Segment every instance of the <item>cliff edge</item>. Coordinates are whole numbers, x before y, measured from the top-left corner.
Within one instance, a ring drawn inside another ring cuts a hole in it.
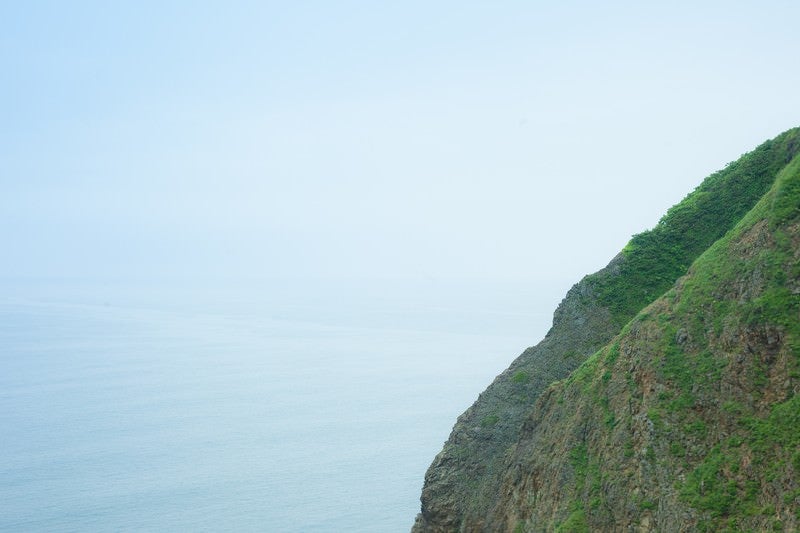
[[[693,382],[689,391],[667,393],[671,382],[653,382],[667,351],[675,348],[663,339],[673,339],[681,349],[697,353],[715,352],[723,342],[683,321],[687,314],[707,316],[703,302],[683,297],[685,284],[720,246],[742,234],[746,220],[761,228],[750,237],[755,243],[784,243],[783,257],[794,244],[788,221],[776,222],[762,207],[781,190],[792,189],[800,150],[800,130],[793,129],[762,145],[708,178],[681,202],[669,210],[654,229],[635,236],[606,268],[576,283],[556,310],[552,328],[539,344],[524,351],[459,418],[449,438],[427,472],[414,532],[533,531],[642,528],[695,529],[715,518],[703,506],[704,496],[680,496],[690,489],[675,487],[690,475],[703,453],[713,449],[708,440],[702,445],[682,433],[687,425],[705,423],[706,435],[730,437],[733,426],[711,426],[717,413],[669,426],[672,439],[652,441],[669,418],[662,413],[657,423],[647,416],[651,405],[632,407],[643,393],[632,386],[651,387],[662,403],[683,400],[690,410],[714,403],[712,394],[698,395],[699,388],[728,376],[721,369]],[[789,354],[793,337],[775,324],[758,323],[753,329],[728,327],[725,350],[760,354],[764,349]],[[762,286],[737,278],[731,281],[739,292],[718,288],[716,296],[739,301],[744,293],[755,299]],[[737,397],[741,417],[765,413],[774,402],[758,407]],[[631,484],[631,478],[614,475],[618,468],[655,484]],[[643,349],[630,335],[662,340]],[[783,210],[797,209],[800,204],[783,192]],[[776,397],[784,402],[794,386],[791,380]],[[773,274],[794,272],[788,258]],[[681,465],[660,459],[679,457],[679,445],[685,451]],[[715,261],[736,262],[742,259],[717,253]],[[684,303],[680,313],[667,307],[677,298]],[[695,375],[698,369],[689,364],[680,376]],[[716,312],[703,320],[726,323]],[[629,365],[609,370],[603,363],[612,358],[615,365]],[[602,394],[584,384],[596,382],[604,388]],[[767,270],[762,267],[758,279],[766,284]],[[655,309],[661,318],[649,322],[641,317],[652,317]],[[655,458],[647,471],[643,458]],[[712,274],[700,268],[704,280]],[[760,390],[774,383],[767,378]],[[624,501],[640,502],[635,509]],[[753,248],[754,257],[766,251]],[[716,369],[723,363],[707,363]]]

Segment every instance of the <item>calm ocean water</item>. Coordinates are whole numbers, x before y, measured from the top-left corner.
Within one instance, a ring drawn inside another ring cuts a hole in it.
[[[413,290],[373,291],[341,287],[324,295],[317,290],[222,293],[85,287],[48,287],[31,290],[7,290],[0,309],[0,531],[332,531],[408,531],[416,514],[424,471],[445,440],[455,419],[515,355],[543,335],[557,296],[528,289],[486,288],[481,292]]]

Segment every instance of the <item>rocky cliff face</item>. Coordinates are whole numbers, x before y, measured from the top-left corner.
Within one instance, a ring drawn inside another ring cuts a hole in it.
[[[785,414],[797,391],[797,349],[792,324],[799,324],[797,236],[792,216],[800,209],[793,187],[800,188],[797,172],[798,130],[790,130],[712,176],[664,217],[656,228],[638,236],[604,269],[575,285],[555,313],[553,327],[540,344],[525,351],[458,420],[447,443],[426,474],[421,510],[413,529],[418,532],[468,531],[635,530],[688,530],[711,526],[790,526],[797,523],[792,510],[798,508],[795,471],[767,473],[762,461],[776,459],[784,466],[800,460],[785,447],[796,436],[790,431],[780,446],[754,437],[772,426],[773,411],[782,405]],[[733,515],[731,509],[739,500],[748,502],[748,519]],[[796,310],[789,320],[783,305]]]
[[[571,289],[556,311],[554,325],[540,344],[523,352],[489,387],[469,409],[459,417],[450,437],[426,474],[422,498],[422,509],[413,531],[447,532],[460,530],[466,522],[478,527],[495,502],[505,455],[510,443],[518,440],[522,423],[535,399],[554,381],[564,377],[612,337],[616,331],[608,310],[598,305],[588,283],[582,282]]]

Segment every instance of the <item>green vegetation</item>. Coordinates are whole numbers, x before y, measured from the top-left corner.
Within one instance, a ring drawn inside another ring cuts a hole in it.
[[[758,504],[764,489],[757,479],[743,479],[737,476],[744,456],[747,455],[749,461],[758,466],[768,484],[779,480],[783,483],[791,482],[800,465],[800,430],[800,397],[796,396],[774,407],[766,418],[745,417],[741,420],[742,434],[731,437],[713,448],[688,476],[685,483],[679,484],[680,498],[696,508],[709,513],[709,519],[704,522],[709,531],[722,529],[737,518],[760,515],[772,517],[775,513],[775,506]],[[786,493],[783,497],[783,504],[793,504],[800,495],[800,488]]]
[[[511,378],[513,383],[519,384],[523,384],[528,382],[530,378],[528,372],[522,370],[515,373]]]
[[[556,527],[556,533],[589,533],[590,529],[587,521],[585,512],[578,502],[576,502],[571,513],[567,519]]]
[[[684,287],[684,300],[677,310],[682,316],[695,315],[694,332],[701,338],[707,337],[705,330],[719,336],[723,328],[720,323],[738,324],[757,335],[782,335],[790,346],[796,347],[800,338],[800,297],[787,287],[787,279],[798,279],[796,249],[779,226],[794,222],[800,214],[800,157],[780,173],[773,189],[731,234],[722,239],[697,261],[693,274]],[[704,457],[680,486],[681,499],[711,517],[703,523],[707,530],[721,530],[737,522],[738,518],[757,515],[773,516],[775,507],[757,504],[763,489],[758,481],[736,477],[745,454],[769,483],[792,475],[791,471],[800,472],[800,405],[800,396],[773,406],[769,416],[762,418],[744,415],[749,411],[737,401],[727,400],[721,406],[721,411],[740,420],[741,433],[728,438]],[[683,394],[695,387],[695,383],[713,382],[725,362],[704,349],[698,354],[683,354],[673,345],[664,349],[664,373],[674,381]],[[775,242],[768,246],[762,244],[756,256],[739,258],[732,243],[764,219],[770,223]],[[763,291],[752,300],[732,302],[720,297],[722,287],[735,287],[741,279],[762,279]],[[750,362],[750,379],[757,393],[768,384],[766,370],[762,361],[755,356]],[[685,425],[685,433],[696,438],[706,438],[708,426],[700,420]],[[707,310],[704,315],[713,317],[716,323],[706,324],[697,309]],[[676,456],[679,450],[674,442],[669,450]]]
[[[513,502],[492,502],[472,515],[478,520],[515,516],[513,506],[527,506],[516,529],[544,525],[555,531],[608,530],[621,523],[639,524],[643,528],[715,531],[800,530],[800,395],[795,395],[800,378],[800,158],[800,127],[778,136],[710,177],[670,211],[649,231],[636,235],[607,269],[585,278],[564,310],[585,312],[605,332],[574,348],[587,330],[569,323],[567,348],[552,351],[552,360],[567,367],[536,404],[528,393],[541,376],[535,366],[519,366],[503,381],[507,397],[518,399],[525,421],[518,440],[506,444],[504,464],[491,473],[514,467],[512,479],[536,478],[502,494],[513,494]],[[515,423],[513,409],[497,408],[498,402],[474,418],[494,436]],[[592,349],[594,353],[567,375],[575,363]],[[487,501],[497,497],[497,490],[484,490]],[[487,430],[480,446],[493,446]],[[492,516],[492,507],[511,513]]]
[[[707,436],[708,430],[707,426],[705,422],[701,420],[695,420],[684,427],[685,433],[695,438],[699,439],[703,439]]]
[[[588,392],[591,387],[595,373],[595,371],[598,366],[600,351],[591,356],[568,377],[566,381],[567,384],[578,383],[582,384],[584,392]]]
[[[621,327],[646,305],[669,289],[679,276],[684,274],[694,260],[735,225],[771,187],[777,174],[800,149],[800,130],[793,129],[762,145],[708,178],[681,202],[670,209],[652,230],[635,235],[623,251],[618,274],[602,271],[587,278],[598,298],[600,304],[610,309],[617,324]],[[797,207],[788,200],[781,203],[780,216],[796,215]],[[792,196],[795,186],[786,189],[786,196]]]
[[[800,156],[788,163],[800,148],[800,130],[793,130],[764,145],[710,178],[666,215],[653,230],[635,236],[625,250],[616,275],[605,271],[589,278],[601,302],[612,310],[627,347],[632,341],[649,354],[649,365],[663,388],[648,401],[647,415],[661,443],[646,445],[643,456],[651,464],[678,465],[689,470],[683,482],[676,482],[679,500],[701,512],[698,531],[742,530],[745,523],[758,523],[767,528],[786,528],[786,521],[776,515],[776,506],[765,499],[766,486],[788,487],[779,500],[800,518],[800,490],[796,482],[800,469],[800,394],[773,406],[768,416],[754,416],[754,407],[728,397],[718,403],[719,415],[738,423],[738,431],[710,445],[710,419],[699,415],[709,409],[708,397],[727,372],[733,356],[719,349],[720,338],[727,336],[733,343],[745,336],[758,346],[756,354],[745,354],[746,362],[740,378],[750,384],[755,401],[765,396],[771,377],[769,346],[788,345],[795,356],[784,371],[792,378],[800,378],[800,271],[797,230],[788,231],[788,225],[800,223]],[[607,391],[615,380],[629,384],[624,390],[635,392],[630,372],[621,372],[618,380],[612,370],[620,358],[620,339],[593,355],[562,384],[565,390],[578,385],[587,402],[594,404],[595,430],[610,435],[617,426]],[[593,489],[606,472],[592,459],[584,443],[573,448],[569,455],[580,503],[573,504],[568,520],[560,525],[592,523],[595,500],[601,501]],[[670,311],[636,312],[669,287],[693,262],[691,275],[669,294]],[[636,453],[629,438],[622,441],[622,459],[632,460]],[[654,509],[653,499],[639,500],[640,510]],[[630,341],[635,331],[647,331],[640,340]],[[753,517],[767,522],[746,522]]]
[[[556,528],[556,531],[588,531],[587,512],[599,509],[603,503],[602,485],[603,474],[600,462],[591,456],[585,443],[572,447],[569,453],[569,461],[573,469],[575,477],[575,489],[579,498],[573,502],[569,518]],[[588,507],[584,507],[583,501],[588,501]]]
[[[785,459],[789,460],[796,466],[800,466],[800,455],[798,451],[800,447],[800,396],[794,396],[789,400],[773,407],[769,416],[765,419],[749,418],[742,419],[742,424],[748,431],[748,444],[756,454],[767,454],[772,452],[777,448],[789,454]]]
[[[500,419],[498,415],[489,415],[481,419],[481,427],[488,428],[492,427],[498,423]]]
[[[693,507],[705,511],[710,511],[712,518],[719,518],[727,515],[730,508],[736,502],[737,496],[736,483],[723,475],[723,468],[730,464],[730,460],[717,445],[707,457],[687,478],[681,489],[680,496]]]
[[[679,442],[674,442],[670,444],[670,452],[673,456],[678,457],[683,457],[686,455],[686,451],[683,445]]]
[[[772,203],[769,221],[773,229],[780,225],[789,223],[800,217],[800,205],[797,201],[800,196],[800,179],[797,178],[800,171],[800,159],[796,159],[785,168],[783,172],[786,176],[778,185]]]
[[[642,500],[639,505],[640,509],[643,510],[652,510],[657,508],[657,503],[651,500]]]
[[[623,449],[623,453],[625,458],[631,458],[633,457],[635,453],[633,443],[629,440],[627,441],[626,441]]]
[[[569,456],[570,463],[574,469],[576,478],[576,485],[580,491],[583,488],[588,470],[588,452],[585,444],[581,444],[572,449]]]
[[[617,360],[620,354],[620,346],[619,342],[614,342],[608,349],[606,353],[606,364],[612,367]]]

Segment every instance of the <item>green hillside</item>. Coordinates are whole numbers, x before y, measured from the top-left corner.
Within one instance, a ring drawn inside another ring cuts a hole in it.
[[[580,530],[583,526],[614,530],[619,523],[646,530],[655,522],[662,528],[737,527],[748,522],[761,528],[766,522],[733,515],[737,502],[750,502],[749,513],[760,503],[753,475],[741,482],[727,475],[733,467],[731,447],[741,440],[746,460],[781,461],[782,468],[795,459],[765,453],[770,446],[795,446],[791,419],[779,428],[792,409],[781,404],[795,400],[768,392],[778,378],[782,389],[796,391],[796,371],[783,352],[796,354],[798,316],[797,216],[800,203],[797,173],[800,130],[793,128],[712,175],[661,219],[654,229],[636,235],[607,268],[585,278],[571,290],[554,315],[554,325],[541,344],[526,350],[457,421],[450,438],[428,471],[414,531],[520,531]],[[626,472],[644,472],[665,484],[657,490],[604,469],[612,464]],[[775,510],[776,524],[792,523],[778,510],[791,504],[791,492],[780,490],[781,504],[765,503],[758,509]],[[734,378],[746,381],[746,398],[735,400],[740,391],[732,385],[721,391],[712,386]],[[548,487],[536,473],[549,472],[550,479],[571,480],[569,484]],[[660,435],[657,444],[640,445],[642,431]],[[749,366],[745,362],[763,359],[759,350],[784,354]],[[633,499],[639,503],[623,512],[613,505]],[[766,445],[751,440],[767,433],[777,436]],[[594,448],[594,441],[609,439],[608,448]],[[735,421],[718,413],[726,405]],[[644,523],[628,517],[642,513]],[[636,404],[647,409],[632,413]],[[652,394],[638,389],[653,386]],[[770,361],[781,361],[777,371]],[[644,330],[649,339],[640,342]]]
[[[600,304],[611,309],[616,323],[620,327],[645,305],[664,293],[698,256],[736,224],[771,187],[778,173],[800,149],[797,130],[790,130],[772,140],[767,141],[757,148],[708,178],[682,201],[670,209],[653,229],[634,236],[622,252],[624,259],[616,276],[600,273],[588,277],[588,281],[596,293]]]
[[[500,498],[490,521],[497,527],[529,531],[558,530],[569,531],[612,530],[624,526],[664,531],[795,531],[800,529],[800,272],[800,158],[796,158],[781,171],[771,189],[732,231],[719,240],[694,263],[687,276],[641,313],[614,340],[579,367],[569,378],[550,387],[532,413],[533,424],[524,430],[513,459],[506,464],[505,488],[537,486],[533,491],[522,490],[509,499]],[[538,483],[534,480],[550,479],[555,472],[561,475],[559,483]]]

